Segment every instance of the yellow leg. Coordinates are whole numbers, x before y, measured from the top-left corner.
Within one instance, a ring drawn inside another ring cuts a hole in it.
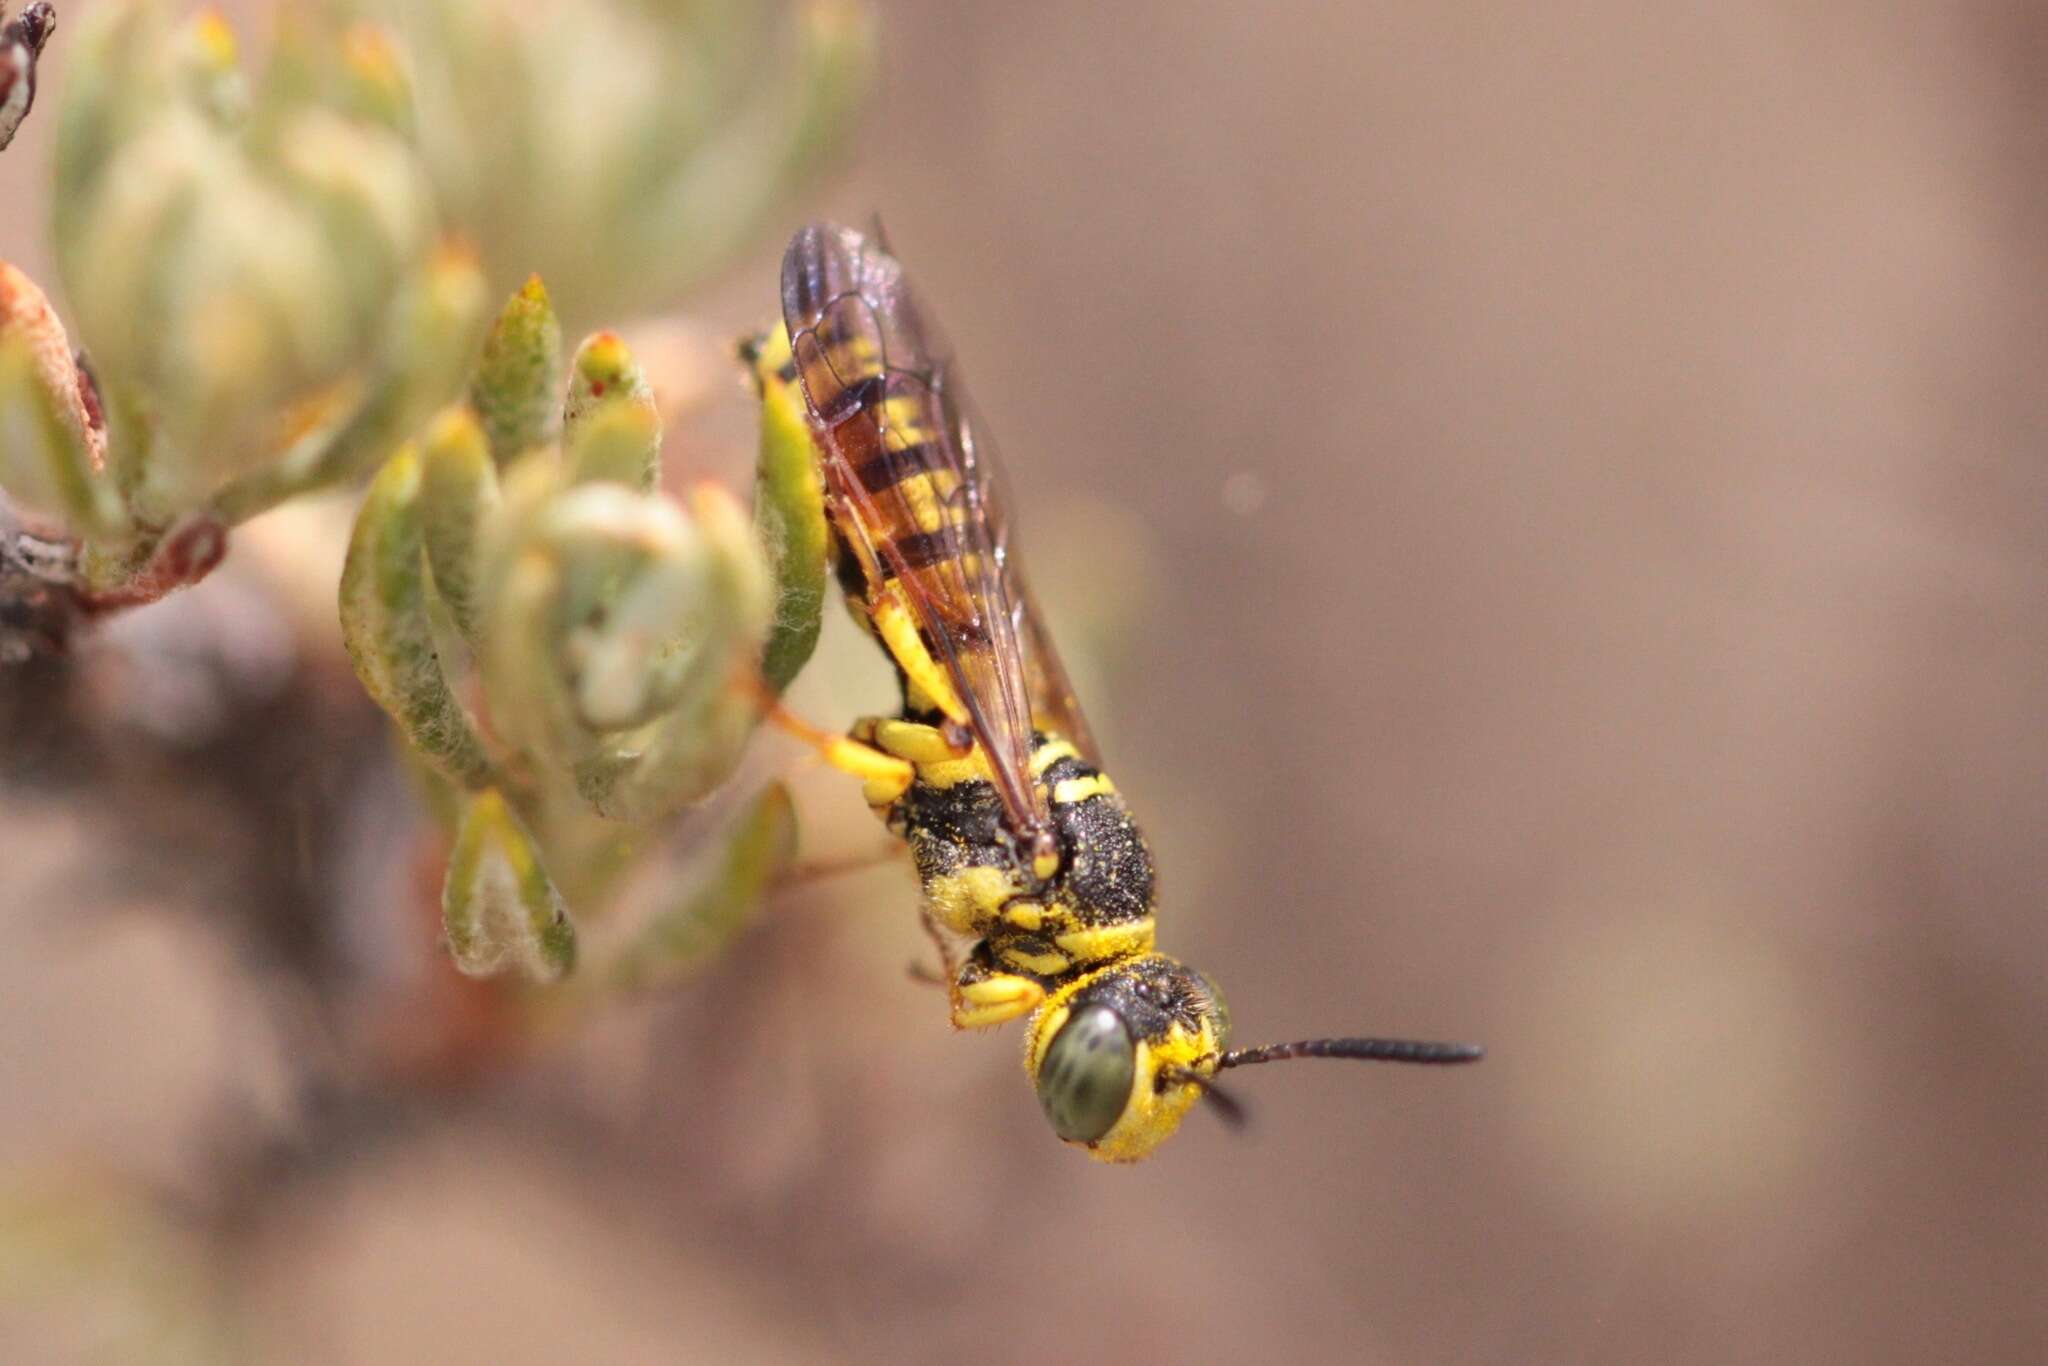
[[[954,991],[953,1022],[956,1029],[975,1029],[995,1026],[1026,1015],[1037,1008],[1046,996],[1044,988],[1032,979],[1013,974],[997,973],[966,984],[956,984]]]
[[[928,916],[925,922],[946,963],[952,1021],[956,1029],[978,1029],[999,1025],[1031,1013],[1045,999],[1045,988],[1035,979],[1001,970],[992,963],[985,941],[956,969],[946,951],[945,940]]]
[[[825,762],[842,771],[863,780],[866,798],[871,806],[886,807],[907,791],[916,775],[911,763],[847,736],[825,731],[797,717],[776,701],[765,700],[764,717],[780,729],[814,749]]]

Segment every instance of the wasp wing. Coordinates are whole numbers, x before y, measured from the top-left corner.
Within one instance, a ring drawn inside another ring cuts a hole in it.
[[[1014,632],[1021,645],[1027,695],[1035,726],[1068,740],[1086,761],[1100,768],[1100,753],[1041,609],[1011,545],[1008,510],[1013,504],[1005,481],[1006,464],[975,402],[957,383],[951,388],[952,410],[963,432],[962,444],[971,444],[987,491],[984,503],[1008,596]]]
[[[1046,831],[1049,813],[1029,774],[1034,696],[1054,678],[1060,699],[1047,709],[1049,725],[1076,713],[1054,654],[1027,659],[1024,641],[1043,642],[1044,635],[1010,566],[1007,524],[1001,513],[992,461],[943,342],[920,310],[897,261],[855,231],[819,223],[799,231],[785,255],[782,280],[784,315],[799,379],[816,429],[832,511],[876,595],[896,583],[933,657],[946,670],[986,757],[1012,830],[1019,835]]]

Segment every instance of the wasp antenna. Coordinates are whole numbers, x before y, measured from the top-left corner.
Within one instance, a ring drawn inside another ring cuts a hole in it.
[[[1329,1038],[1271,1045],[1229,1051],[1220,1059],[1218,1070],[1300,1058],[1334,1058],[1432,1065],[1448,1065],[1475,1062],[1484,1057],[1483,1047],[1461,1043],[1359,1038]]]
[[[1249,1118],[1247,1107],[1232,1094],[1221,1087],[1210,1077],[1198,1072],[1182,1068],[1174,1068],[1165,1072],[1162,1079],[1165,1084],[1192,1084],[1199,1088],[1204,1099],[1213,1106],[1219,1119],[1232,1130],[1241,1130],[1247,1126]]]
[[[1212,1106],[1219,1119],[1231,1130],[1243,1131],[1249,1125],[1249,1115],[1245,1105],[1231,1093],[1213,1083],[1204,1081],[1202,1088],[1204,1097]]]

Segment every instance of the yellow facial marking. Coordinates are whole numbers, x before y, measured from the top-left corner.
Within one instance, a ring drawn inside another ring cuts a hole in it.
[[[1176,1130],[1187,1112],[1201,1096],[1201,1087],[1191,1081],[1159,1090],[1157,1077],[1166,1069],[1208,1072],[1201,1067],[1205,1059],[1213,1061],[1219,1051],[1215,1040],[1206,1029],[1195,1035],[1176,1027],[1159,1045],[1140,1040],[1137,1046],[1137,1064],[1130,1100],[1116,1125],[1102,1138],[1086,1148],[1092,1157],[1119,1164],[1141,1160]]]

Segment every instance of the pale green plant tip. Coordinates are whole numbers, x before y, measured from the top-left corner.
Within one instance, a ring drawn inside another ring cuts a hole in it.
[[[709,591],[702,538],[673,500],[640,495],[610,482],[571,489],[559,499],[548,525],[559,578],[558,621],[564,633],[559,648],[574,677],[578,717],[593,731],[622,731],[644,724],[673,707],[686,686],[693,660],[714,650],[722,612]]]
[[[537,845],[499,791],[488,787],[471,797],[451,852],[443,885],[443,931],[455,965],[468,976],[489,977],[516,968],[535,981],[552,982],[570,973],[576,961],[576,935],[566,905],[548,875]]]
[[[248,113],[249,94],[240,59],[240,45],[232,24],[220,10],[208,6],[185,19],[172,39],[171,57],[175,77],[195,105],[226,125],[238,124]]]
[[[375,122],[409,136],[415,123],[415,103],[410,80],[396,40],[389,29],[373,21],[360,21],[347,26],[340,43],[345,100],[350,113]]]
[[[293,496],[366,475],[469,379],[484,304],[457,300],[449,285],[485,291],[481,266],[563,269],[578,305],[596,314],[665,299],[743,243],[823,151],[844,141],[873,60],[872,16],[845,0],[767,11],[651,15],[621,3],[506,25],[496,0],[386,0],[288,7],[260,67],[245,69],[241,43],[219,9],[158,0],[114,0],[87,9],[71,44],[55,124],[54,240],[80,335],[95,356],[109,424],[91,443],[37,441],[13,481],[87,537],[78,554],[117,593],[123,566],[147,565],[157,530],[196,516],[231,527]],[[470,392],[498,466],[558,439],[565,406],[573,424],[620,397],[653,408],[645,376],[615,336],[599,335],[566,367],[556,312],[536,278],[507,306]],[[630,418],[607,417],[567,449],[579,477],[657,487],[659,445]],[[471,235],[478,251],[458,270],[433,250],[438,226]],[[559,117],[560,109],[604,108],[600,125]],[[474,627],[457,585],[449,606]],[[778,662],[802,655],[778,642]]]
[[[482,418],[493,457],[502,468],[527,451],[547,444],[558,434],[564,377],[562,332],[541,277],[534,275],[506,304],[489,333],[470,389],[471,401]]]
[[[635,356],[622,338],[612,331],[600,331],[582,341],[571,364],[569,389],[565,410],[565,423],[571,426],[601,405],[625,402],[653,407],[653,391]]]

